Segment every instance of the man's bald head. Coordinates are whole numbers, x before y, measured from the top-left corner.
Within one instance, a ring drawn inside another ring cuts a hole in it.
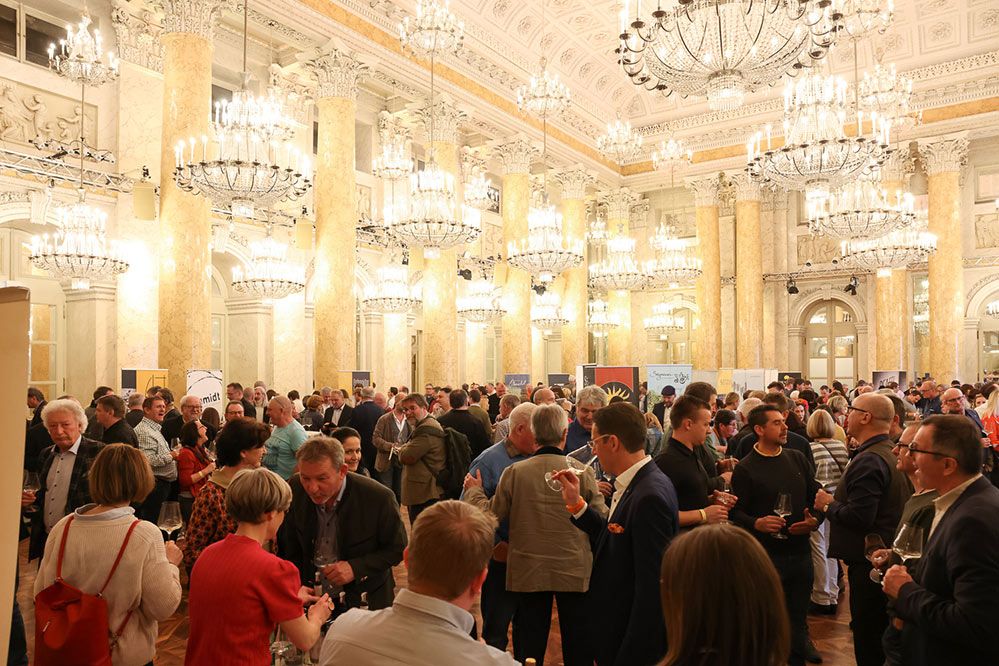
[[[886,424],[890,423],[895,413],[894,406],[889,398],[881,394],[873,393],[866,393],[859,396],[854,400],[853,407],[857,410],[863,410],[869,413],[874,420],[880,421]]]
[[[936,382],[928,379],[921,384],[919,390],[922,397],[931,400],[939,394]]]
[[[543,405],[554,404],[556,399],[554,392],[548,388],[543,388],[536,391],[533,397],[533,402],[538,405]]]
[[[892,403],[886,396],[875,393],[867,393],[857,397],[848,411],[846,426],[847,434],[855,439],[858,443],[862,443],[875,436],[889,434],[894,412],[894,407]]]
[[[963,414],[965,409],[965,397],[959,388],[953,387],[944,391],[941,395],[941,412],[947,414]]]

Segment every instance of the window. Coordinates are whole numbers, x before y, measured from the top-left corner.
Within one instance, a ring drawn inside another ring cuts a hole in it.
[[[11,7],[0,5],[0,54],[17,57],[17,26],[18,22],[16,9]]]
[[[812,381],[831,382],[834,378],[851,384],[855,380],[856,353],[857,341],[853,313],[849,308],[834,301],[824,301],[819,303],[807,318],[808,323],[806,330],[803,365]]]
[[[58,44],[66,35],[65,27],[56,25],[50,22],[26,13],[25,18],[25,61],[46,67],[49,65],[49,45]]]
[[[32,303],[30,307],[29,354],[29,384],[41,389],[48,399],[52,399],[57,393],[56,321],[57,317],[55,305]]]

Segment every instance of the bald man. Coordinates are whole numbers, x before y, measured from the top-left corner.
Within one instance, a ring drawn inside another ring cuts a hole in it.
[[[536,390],[532,397],[532,402],[537,405],[542,405],[555,404],[556,397],[553,391],[548,388],[543,388]]]
[[[847,564],[855,655],[858,666],[881,666],[885,660],[881,640],[888,622],[884,595],[879,585],[870,580],[871,563],[865,558],[864,539],[867,534],[878,534],[885,544],[891,544],[905,505],[912,493],[912,485],[902,471],[897,468],[897,459],[893,453],[889,431],[895,412],[892,402],[883,394],[867,393],[857,397],[848,409],[846,432],[860,444],[839,485],[834,496],[822,490],[816,494],[815,509],[825,512],[830,524],[829,557],[841,559]]]
[[[293,404],[287,397],[278,395],[271,399],[267,406],[270,422],[274,427],[271,435],[265,443],[266,451],[263,461],[264,466],[277,473],[286,480],[294,474],[297,464],[296,453],[308,437],[303,425],[295,419],[293,413]]]
[[[940,396],[941,408],[941,413],[946,414],[963,415],[970,419],[978,429],[983,439],[987,439],[983,424],[979,415],[975,410],[969,408],[965,396],[959,388],[953,387],[944,391]],[[985,447],[989,445],[989,442],[984,442]]]

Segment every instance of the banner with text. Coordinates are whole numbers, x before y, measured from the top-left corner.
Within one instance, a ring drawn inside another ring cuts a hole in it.
[[[504,374],[504,383],[506,384],[508,392],[512,392],[516,395],[520,394],[521,390],[528,386],[531,377],[527,374]]]
[[[187,371],[187,394],[201,398],[203,410],[211,407],[215,408],[220,415],[224,414],[225,389],[221,370],[201,370],[197,369]]]
[[[672,386],[676,392],[676,396],[682,395],[687,385],[693,381],[693,369],[691,364],[651,364],[647,366],[648,386],[650,398],[654,397],[657,403],[660,398],[662,389],[666,386]]]

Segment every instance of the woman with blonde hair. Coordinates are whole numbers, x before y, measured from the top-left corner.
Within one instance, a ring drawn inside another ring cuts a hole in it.
[[[980,415],[982,423],[991,443],[994,448],[999,447],[999,390],[992,390],[989,394],[985,405],[981,408]]]
[[[667,549],[661,565],[661,601],[669,648],[663,666],[733,666],[739,664],[758,666],[782,666],[787,663],[789,651],[789,624],[780,579],[769,557],[755,538],[746,531],[728,524],[703,525],[680,536]],[[716,575],[738,560],[739,574],[730,578]],[[738,609],[739,622],[732,622],[732,609]]]
[[[817,409],[808,419],[807,432],[816,468],[816,479],[827,492],[834,493],[849,461],[849,454],[845,442],[836,438],[836,425],[831,414],[824,409]],[[811,595],[811,613],[831,615],[836,614],[839,594],[837,559],[828,557],[830,526],[829,521],[822,521],[810,537],[813,568],[813,583]]]
[[[656,415],[651,412],[644,413],[647,431],[646,440],[646,453],[654,458],[661,452],[663,440],[663,427]]]

